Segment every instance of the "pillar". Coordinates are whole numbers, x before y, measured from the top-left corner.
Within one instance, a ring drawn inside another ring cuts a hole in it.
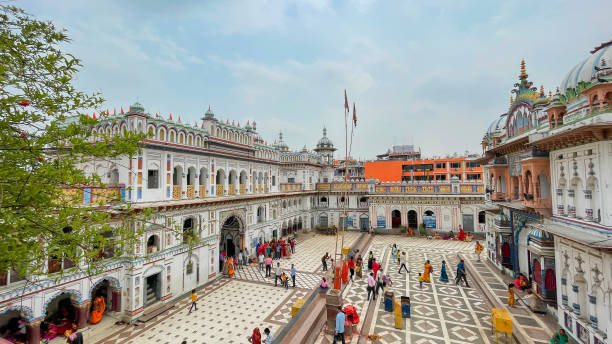
[[[586,189],[587,190],[584,190],[585,204],[585,208],[586,218],[584,218],[588,221],[593,221],[593,213],[592,194],[592,190]]]
[[[41,342],[41,338],[40,325],[42,320],[37,320],[32,322],[31,322],[26,325],[27,335],[27,342],[33,344],[37,344]]]
[[[121,312],[121,289],[113,289],[112,292],[112,306],[111,310],[114,312]]]
[[[82,328],[86,326],[87,324],[87,318],[89,306],[90,302],[88,301],[81,304],[74,305],[74,306],[76,310],[76,316],[77,326],[78,328]]]

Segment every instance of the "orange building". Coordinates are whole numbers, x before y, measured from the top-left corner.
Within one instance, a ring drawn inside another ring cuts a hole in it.
[[[416,181],[450,181],[453,177],[457,177],[459,181],[468,182],[475,181],[482,182],[482,167],[469,158],[463,157],[456,158],[423,159],[415,160],[384,160],[368,161],[364,162],[365,174],[366,179],[376,179],[382,182],[399,182],[403,181],[407,182]]]

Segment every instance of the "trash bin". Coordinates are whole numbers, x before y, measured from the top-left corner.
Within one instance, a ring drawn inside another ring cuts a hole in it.
[[[393,312],[394,306],[394,293],[391,291],[387,291],[384,295],[384,305],[385,311],[389,312]]]
[[[401,296],[401,305],[402,317],[405,318],[410,318],[410,301],[409,297],[403,296]]]

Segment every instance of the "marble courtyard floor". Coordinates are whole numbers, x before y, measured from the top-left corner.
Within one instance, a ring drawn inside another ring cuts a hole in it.
[[[383,335],[381,343],[495,343],[495,337],[491,334],[490,311],[492,305],[483,292],[483,287],[500,297],[499,302],[505,301],[497,287],[504,284],[485,264],[476,262],[473,243],[433,240],[395,236],[378,235],[373,237],[368,248],[381,263],[384,270],[389,272],[393,282],[391,289],[397,298],[403,295],[411,297],[411,319],[404,319],[403,329],[395,329],[392,314],[385,311],[381,296],[375,301],[366,301],[366,275],[361,279],[350,282],[343,292],[344,303],[355,305],[360,316],[359,330],[363,325],[367,313],[371,316],[362,332]],[[102,332],[96,326],[84,331],[86,342],[112,344],[181,343],[184,339],[189,343],[247,343],[246,339],[254,327],[269,327],[275,335],[291,320],[291,306],[297,298],[306,298],[318,284],[322,275],[320,259],[326,252],[333,253],[335,246],[335,237],[315,234],[300,234],[295,254],[289,259],[279,260],[285,272],[295,263],[297,271],[296,288],[274,287],[274,278],[266,278],[263,271],[251,266],[236,270],[236,279],[220,278],[198,290],[198,310],[188,314],[190,303],[189,295],[178,300],[173,308],[154,319],[138,326],[114,325],[108,319]],[[543,343],[550,330],[536,328],[544,323],[520,306],[512,312],[516,322],[531,326],[522,332],[533,336],[528,343]],[[460,256],[468,260],[468,278],[471,288],[459,287],[454,284],[456,265]],[[398,263],[391,260],[391,246],[394,242],[408,254],[407,264],[410,273],[398,274]],[[428,258],[433,266],[432,283],[419,288],[417,276]],[[447,263],[447,270],[451,283],[439,282],[440,263],[444,259]],[[347,232],[344,246],[350,246],[358,240],[361,233]],[[323,344],[331,343],[331,336],[321,333],[315,342]],[[358,337],[354,335],[350,343],[357,343]],[[476,279],[470,273],[483,274]]]

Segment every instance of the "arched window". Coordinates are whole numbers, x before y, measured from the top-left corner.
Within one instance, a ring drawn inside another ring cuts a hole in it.
[[[192,144],[193,146],[193,138],[190,134],[188,137],[188,141],[187,144],[191,146]]]
[[[181,133],[179,135],[179,143],[182,144],[184,143],[184,135],[185,134]]]
[[[174,131],[170,131],[169,140],[169,141],[173,143],[176,142],[176,138],[175,133]]]
[[[164,129],[160,129],[159,132],[159,140],[161,141],[165,141],[165,131]]]

